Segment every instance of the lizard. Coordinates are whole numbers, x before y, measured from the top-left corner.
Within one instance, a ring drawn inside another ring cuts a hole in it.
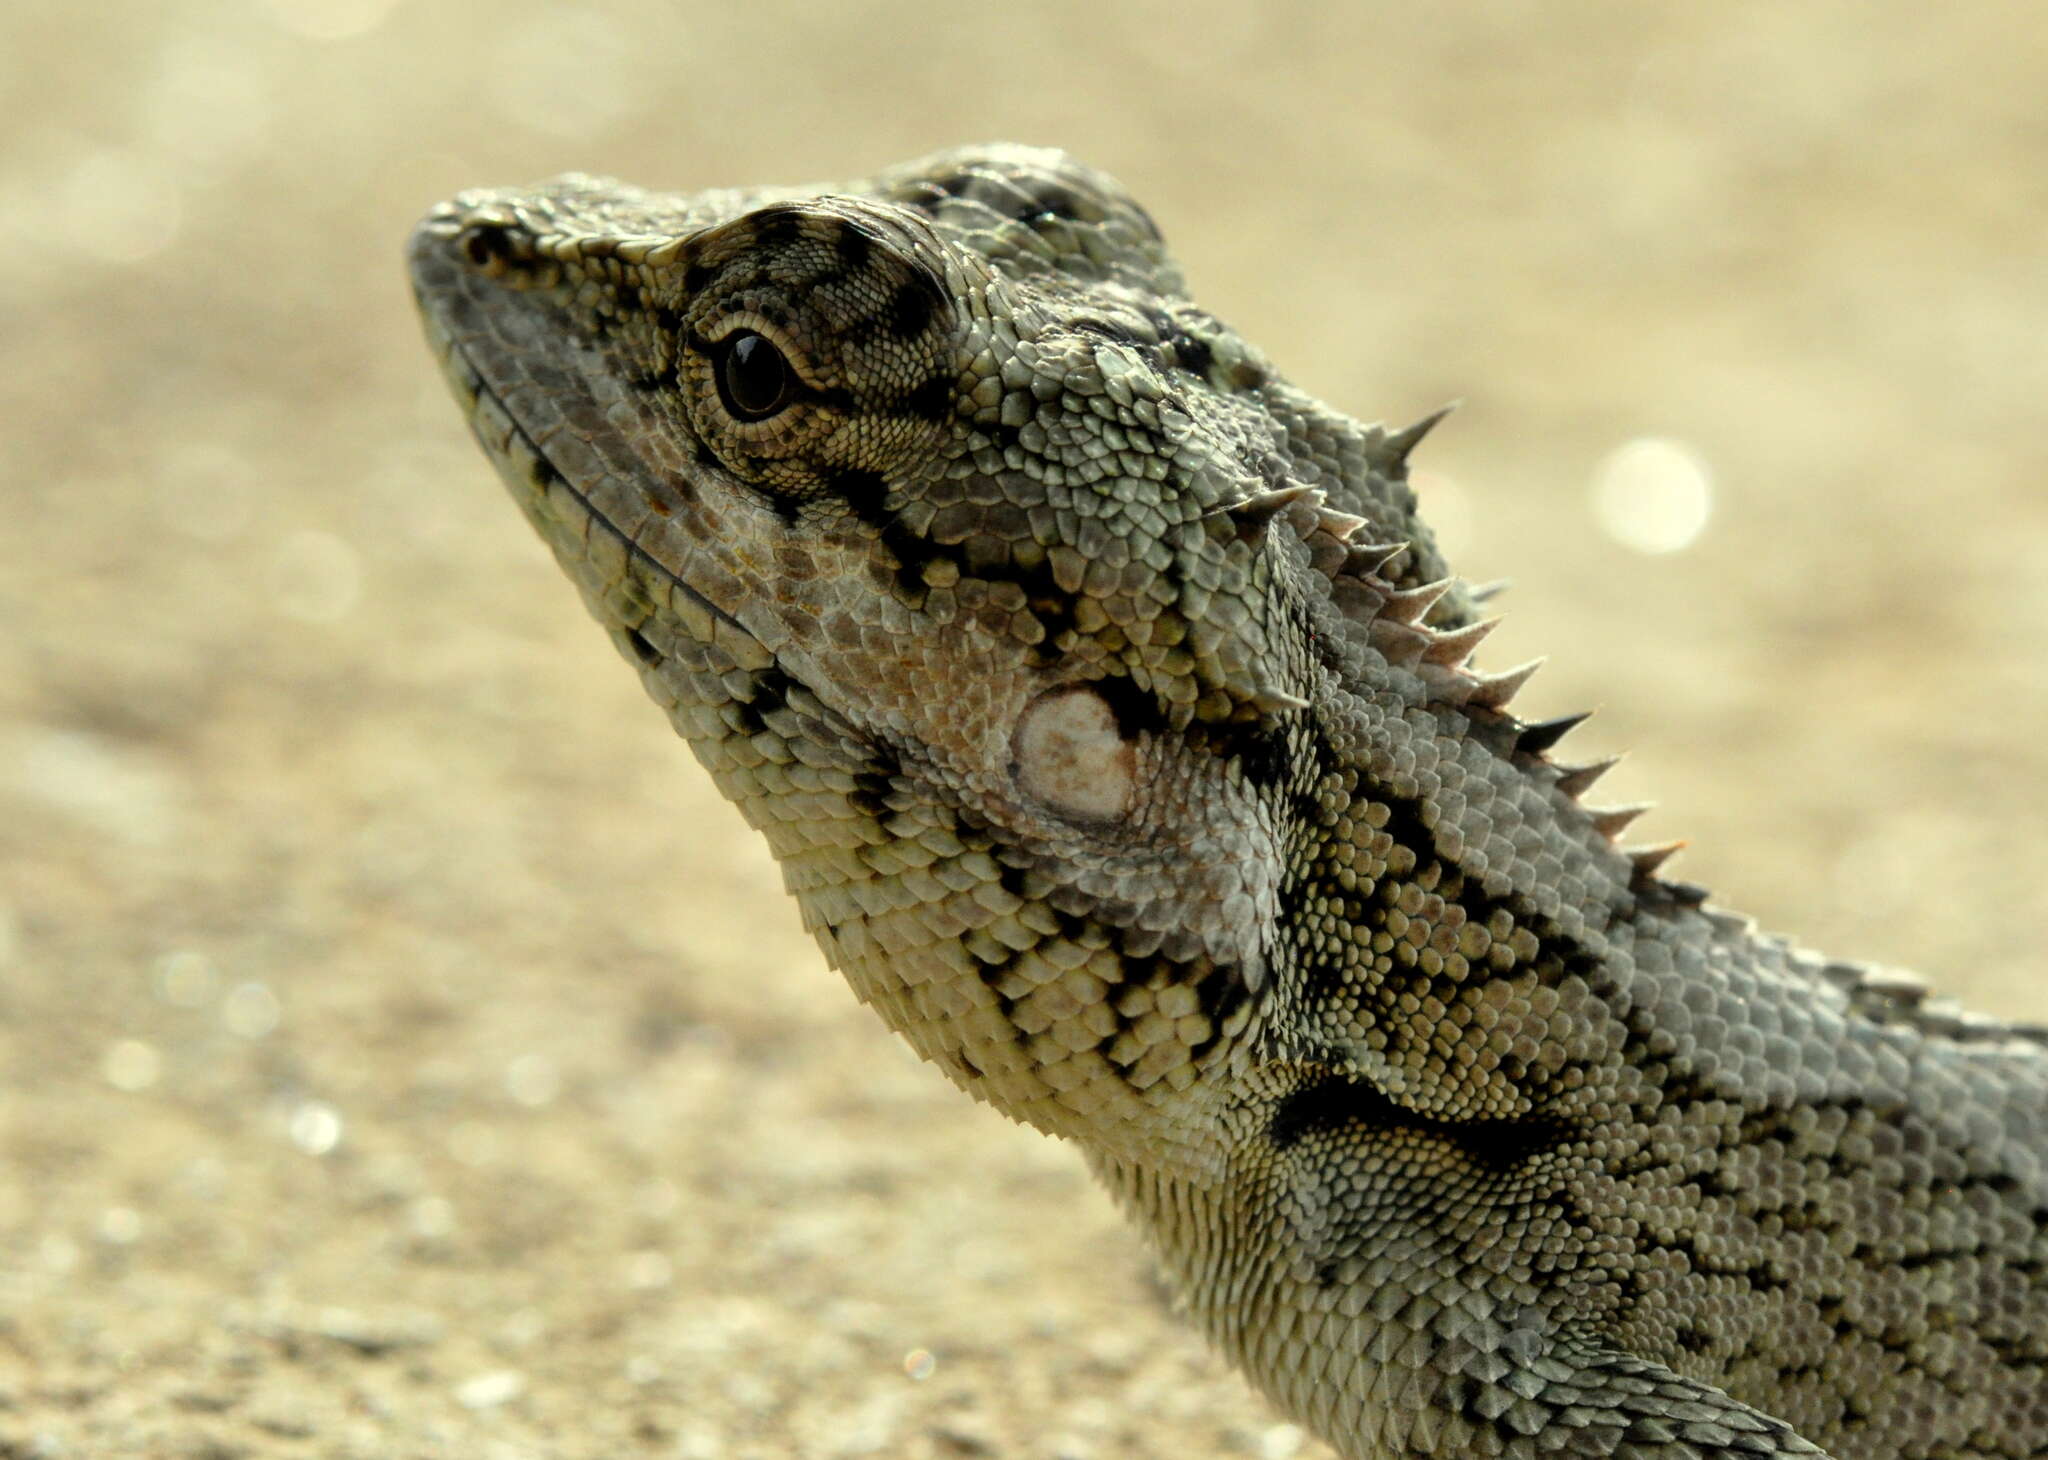
[[[1583,797],[1607,765],[1553,753],[1578,717],[1524,721],[1511,704],[1533,667],[1480,671],[1485,593],[1450,575],[1409,483],[1408,457],[1438,417],[1398,430],[1358,423],[1287,382],[1260,351],[1194,302],[1153,218],[1112,178],[1058,152],[998,144],[939,153],[846,185],[666,194],[586,175],[458,195],[417,224],[408,261],[430,342],[487,456],[653,698],[774,853],[811,933],[860,998],[964,1092],[1072,1143],[1146,1238],[1183,1309],[1277,1407],[1346,1456],[1833,1456],[1845,1460],[2048,1456],[2048,1030],[1965,1014],[1910,975],[1807,953],[1659,872],[1670,848],[1620,844],[1637,807],[1596,808]]]

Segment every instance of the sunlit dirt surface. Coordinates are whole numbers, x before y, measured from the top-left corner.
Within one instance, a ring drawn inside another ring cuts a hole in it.
[[[883,1034],[803,938],[771,866],[607,648],[468,442],[414,329],[398,248],[413,217],[452,190],[585,168],[678,187],[852,175],[942,144],[1002,137],[1064,145],[1126,178],[1168,230],[1203,298],[1311,389],[1367,417],[1468,402],[1424,452],[1425,494],[1469,577],[1516,579],[1490,665],[1550,653],[1529,711],[1604,710],[1577,738],[1588,754],[1632,747],[1612,798],[1662,798],[1642,835],[1692,839],[1678,872],[1830,951],[1913,965],[1992,1012],[2048,1016],[2040,827],[2048,774],[2048,264],[2048,29],[2004,8],[1889,5],[861,6],[187,0],[144,7],[12,6],[0,34],[0,1455],[15,1457],[1051,1457],[1316,1456],[1167,1313],[1138,1250],[1067,1151],[971,1106]]]

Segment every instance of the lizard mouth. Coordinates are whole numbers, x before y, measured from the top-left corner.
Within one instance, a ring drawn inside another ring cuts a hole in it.
[[[618,524],[595,502],[591,493],[557,465],[543,447],[509,409],[424,290],[415,290],[430,346],[477,439],[526,516],[561,556],[563,525],[578,522],[613,539],[634,569],[660,582],[724,628],[758,642],[758,638],[735,617],[698,590]],[[623,627],[635,655],[652,666],[669,657],[635,629]]]

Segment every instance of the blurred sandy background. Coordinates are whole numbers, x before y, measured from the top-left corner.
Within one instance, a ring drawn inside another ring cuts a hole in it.
[[[849,176],[944,143],[1004,137],[1064,145],[1126,178],[1166,227],[1202,297],[1313,390],[1368,418],[1468,402],[1424,454],[1430,494],[1468,576],[1517,580],[1488,663],[1552,654],[1525,702],[1538,713],[1602,706],[1584,749],[1634,748],[1613,798],[1661,797],[1644,835],[1691,837],[1681,874],[1830,950],[1916,965],[1994,1012],[2048,1015],[2040,834],[2048,717],[2048,29],[2028,6],[1888,4],[880,5],[233,0],[82,6],[16,0],[0,24],[0,1451],[7,1457],[1043,1457],[1316,1456],[1169,1318],[1130,1239],[1067,1152],[969,1105],[896,1046],[821,965],[766,861],[592,627],[471,446],[415,334],[398,248],[414,216],[454,189],[588,168],[673,187]]]

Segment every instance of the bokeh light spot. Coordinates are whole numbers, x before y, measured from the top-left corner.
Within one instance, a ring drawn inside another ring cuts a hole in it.
[[[1708,523],[1712,509],[1712,477],[1702,457],[1691,447],[1669,438],[1645,437],[1629,441],[1608,455],[1596,470],[1592,486],[1592,510],[1599,525],[1612,539],[1638,552],[1653,555],[1673,554],[1692,545]]]
[[[322,1156],[329,1154],[340,1144],[344,1129],[342,1118],[333,1107],[323,1102],[307,1101],[293,1112],[289,1125],[289,1136],[294,1146],[309,1155]]]
[[[155,1048],[139,1040],[123,1039],[110,1046],[101,1060],[101,1072],[106,1081],[116,1089],[131,1093],[143,1091],[156,1084],[161,1074],[161,1057]]]

